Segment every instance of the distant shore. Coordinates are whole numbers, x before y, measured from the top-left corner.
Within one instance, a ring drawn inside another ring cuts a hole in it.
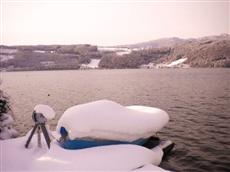
[[[68,45],[53,45],[21,46],[8,46],[0,45],[0,61],[2,70],[7,71],[28,71],[51,70],[61,70],[94,69],[116,69],[139,68],[146,68],[150,69],[155,68],[214,68],[230,68],[230,37],[227,33],[221,35],[213,36],[209,36],[197,39],[166,38],[137,44],[111,47],[102,47],[88,44]]]

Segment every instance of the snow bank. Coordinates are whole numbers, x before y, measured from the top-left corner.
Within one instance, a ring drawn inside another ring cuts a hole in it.
[[[33,169],[39,170],[43,170],[52,169],[52,171],[61,170],[73,170],[77,171],[78,170],[82,171],[91,170],[109,171],[118,170],[131,170],[142,166],[146,164],[150,164],[151,163],[155,165],[159,165],[161,161],[163,155],[163,151],[158,147],[152,150],[147,149],[143,147],[134,145],[118,145],[104,146],[85,149],[79,150],[74,150],[70,151],[65,149],[60,149],[57,144],[52,144],[53,149],[36,160],[33,165]]]
[[[134,145],[120,145],[104,146],[85,149],[77,150],[67,150],[62,148],[58,145],[56,141],[51,142],[51,147],[49,151],[42,136],[42,148],[37,148],[37,137],[36,135],[33,137],[28,150],[24,146],[28,137],[28,133],[26,137],[22,137],[15,139],[0,141],[0,145],[2,149],[1,167],[2,171],[34,171],[38,170],[49,171],[70,171],[82,170],[80,171],[91,170],[95,171],[98,170],[104,170],[108,171],[119,170],[125,171],[137,169],[141,167],[145,168],[150,169],[148,165],[150,163],[151,170],[158,169],[162,169],[152,165],[159,165],[163,156],[163,152],[161,148],[157,147],[151,150],[140,146]]]
[[[155,108],[139,106],[131,107],[127,108],[121,105],[111,101],[105,100],[100,100],[93,102],[74,106],[66,110],[58,122],[57,128],[57,132],[59,132],[61,127],[63,127],[68,131],[70,139],[82,138],[105,139],[110,140],[129,141],[133,141],[142,138],[147,138],[153,135],[164,127],[169,121],[169,117],[167,113],[162,110]]]

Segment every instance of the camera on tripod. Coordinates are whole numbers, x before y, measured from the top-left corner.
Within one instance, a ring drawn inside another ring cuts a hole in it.
[[[42,123],[40,124],[45,123],[47,122],[47,120],[42,113],[37,113],[34,111],[32,115],[32,119],[33,119],[35,123]]]
[[[33,121],[35,122],[35,126],[34,126],[26,143],[25,147],[28,148],[30,142],[36,130],[37,130],[38,144],[39,147],[41,147],[41,132],[42,132],[46,141],[48,148],[50,148],[50,144],[51,140],[49,134],[49,133],[46,127],[46,123],[48,120],[46,119],[51,119],[55,117],[55,113],[53,109],[47,105],[36,105],[33,112],[32,117]]]

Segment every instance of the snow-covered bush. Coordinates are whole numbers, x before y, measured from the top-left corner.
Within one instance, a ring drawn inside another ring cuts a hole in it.
[[[17,137],[18,133],[17,132],[12,126],[14,121],[12,117],[13,113],[12,112],[9,104],[9,100],[7,96],[4,94],[2,90],[0,90],[0,140],[12,138]]]

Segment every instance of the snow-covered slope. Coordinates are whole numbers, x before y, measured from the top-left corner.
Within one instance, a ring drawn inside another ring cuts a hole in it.
[[[167,65],[167,67],[173,67],[184,63],[187,59],[188,58],[183,58],[176,60]]]
[[[99,68],[99,64],[101,59],[91,59],[90,63],[88,64],[82,64],[81,67],[82,69],[87,68],[94,69]]]

